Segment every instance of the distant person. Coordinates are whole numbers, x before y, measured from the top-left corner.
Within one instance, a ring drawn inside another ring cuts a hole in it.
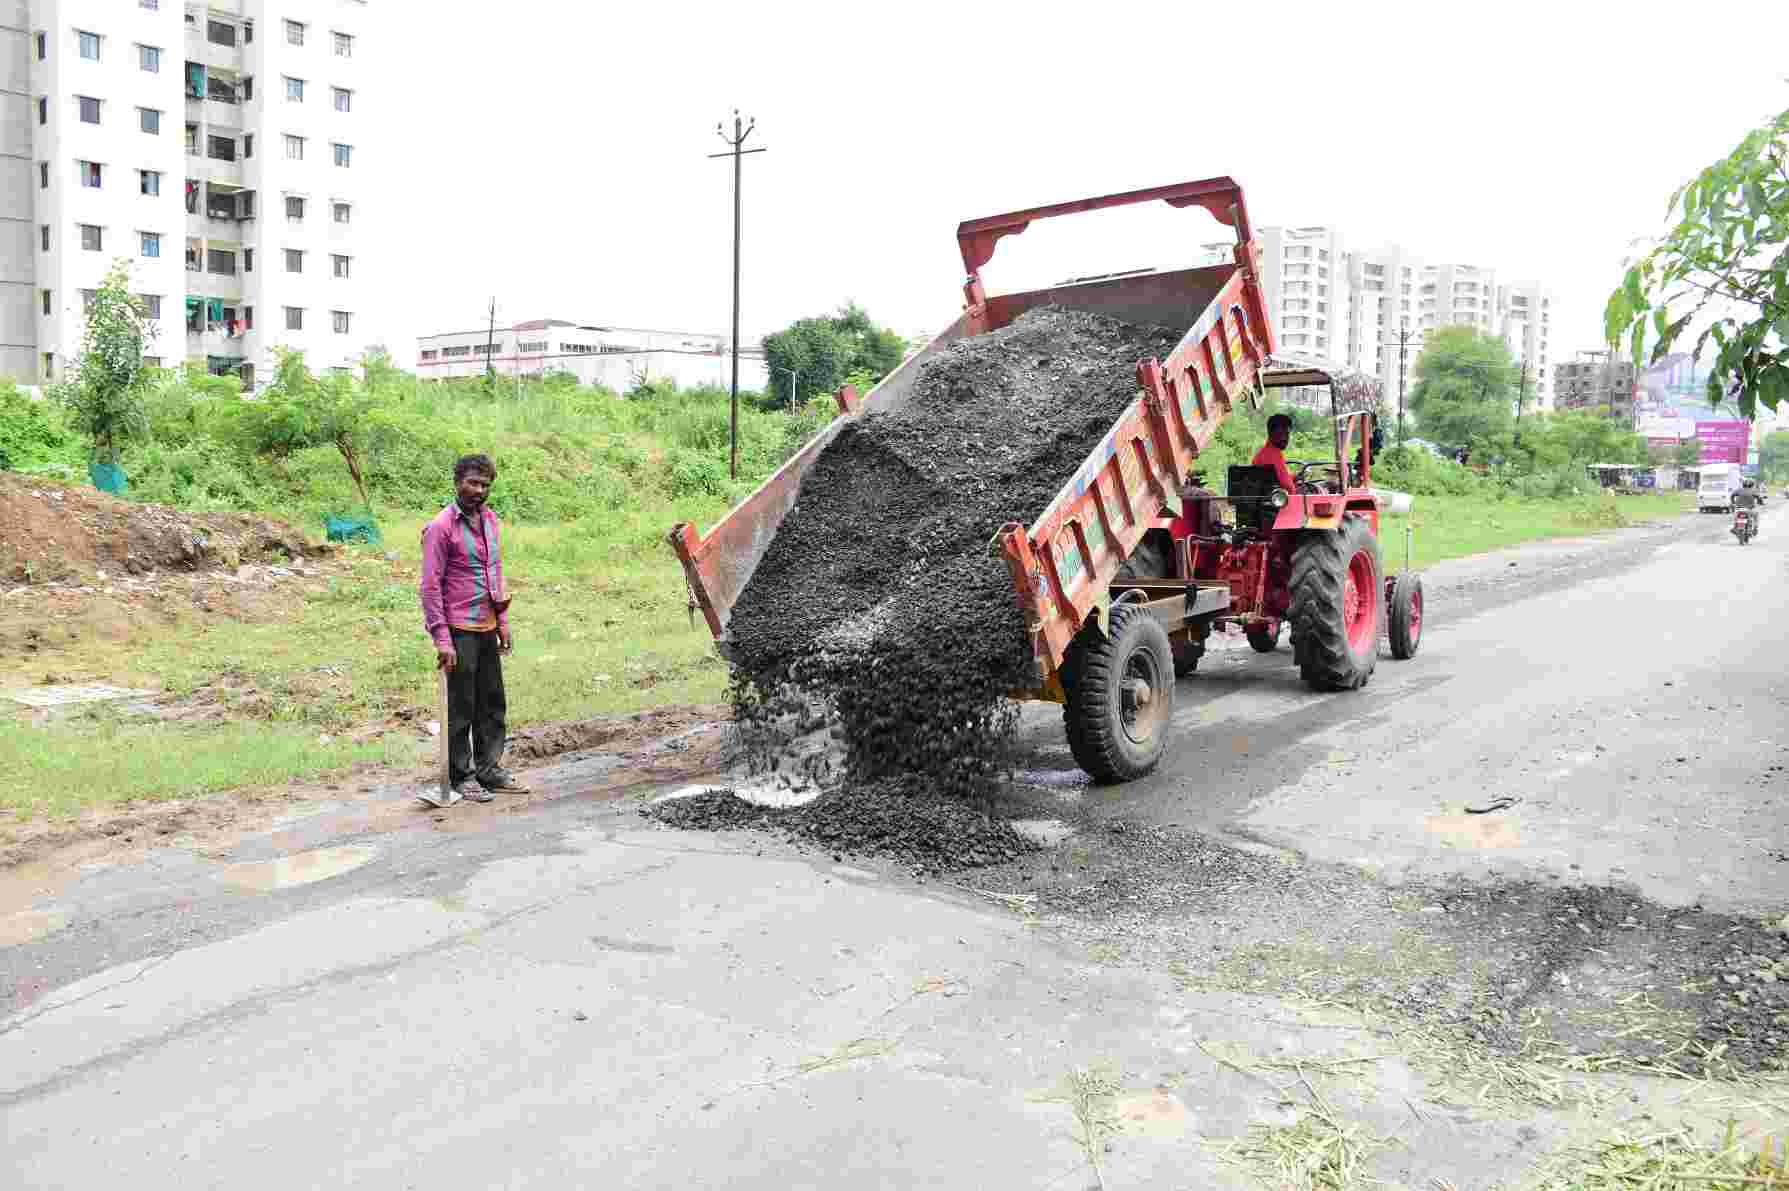
[[[1277,485],[1291,495],[1299,490],[1286,461],[1284,451],[1289,444],[1292,427],[1292,418],[1285,414],[1273,414],[1267,421],[1267,442],[1257,451],[1251,463],[1258,466],[1270,466],[1275,469]]]
[[[508,596],[501,563],[499,522],[485,504],[496,473],[488,454],[461,456],[454,467],[455,499],[423,528],[420,596],[425,629],[434,643],[438,667],[447,673],[448,699],[449,793],[428,790],[418,796],[435,807],[449,805],[462,798],[488,804],[496,794],[526,794],[527,788],[500,766],[506,740],[506,699],[500,659],[513,645],[507,616]]]
[[[1756,486],[1756,481],[1752,479],[1744,479],[1740,490],[1734,493],[1731,503],[1734,509],[1750,509],[1755,523],[1761,525],[1761,514],[1762,500]]]

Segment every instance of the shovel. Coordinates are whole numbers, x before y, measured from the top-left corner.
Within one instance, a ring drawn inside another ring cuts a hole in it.
[[[438,666],[438,686],[437,709],[439,730],[437,735],[438,747],[436,789],[431,792],[426,789],[418,794],[418,798],[427,805],[440,809],[450,806],[460,800],[460,796],[453,789],[449,759],[450,753],[448,726],[448,677],[446,668]]]

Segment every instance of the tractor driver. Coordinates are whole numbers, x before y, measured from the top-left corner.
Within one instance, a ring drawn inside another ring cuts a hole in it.
[[[1284,452],[1289,443],[1292,427],[1291,416],[1281,413],[1270,416],[1267,422],[1268,440],[1253,457],[1252,464],[1259,466],[1272,466],[1275,470],[1277,484],[1289,494],[1297,493],[1298,487],[1286,462]]]

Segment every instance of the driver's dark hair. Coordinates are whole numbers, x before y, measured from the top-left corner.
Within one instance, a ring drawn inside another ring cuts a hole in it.
[[[1267,421],[1267,429],[1270,434],[1279,426],[1283,425],[1290,431],[1293,424],[1292,416],[1282,413],[1277,413],[1270,416]]]
[[[494,481],[496,477],[496,470],[493,462],[489,455],[482,453],[475,453],[462,456],[456,462],[454,468],[454,479],[456,484],[469,473],[478,472],[485,475]]]

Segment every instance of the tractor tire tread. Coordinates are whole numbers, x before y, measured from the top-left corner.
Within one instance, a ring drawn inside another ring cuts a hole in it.
[[[1367,684],[1377,661],[1377,623],[1371,639],[1373,643],[1364,658],[1356,656],[1350,646],[1341,614],[1344,584],[1349,561],[1362,546],[1373,547],[1376,571],[1372,596],[1378,621],[1383,619],[1381,573],[1377,544],[1363,519],[1348,516],[1339,530],[1305,532],[1296,546],[1292,562],[1288,616],[1295,631],[1295,659],[1307,684],[1320,691],[1352,690]]]
[[[1071,649],[1074,653],[1074,681],[1063,710],[1065,730],[1070,750],[1078,765],[1097,781],[1110,783],[1132,780],[1150,773],[1159,762],[1165,741],[1159,741],[1146,755],[1136,755],[1119,742],[1120,728],[1110,716],[1112,685],[1124,677],[1116,664],[1119,647],[1133,623],[1141,619],[1148,626],[1135,631],[1159,638],[1159,645],[1172,670],[1172,651],[1165,633],[1148,613],[1137,607],[1121,605],[1110,610],[1107,633],[1100,633],[1096,622],[1083,629]],[[1172,684],[1165,685],[1162,697],[1171,698]]]

